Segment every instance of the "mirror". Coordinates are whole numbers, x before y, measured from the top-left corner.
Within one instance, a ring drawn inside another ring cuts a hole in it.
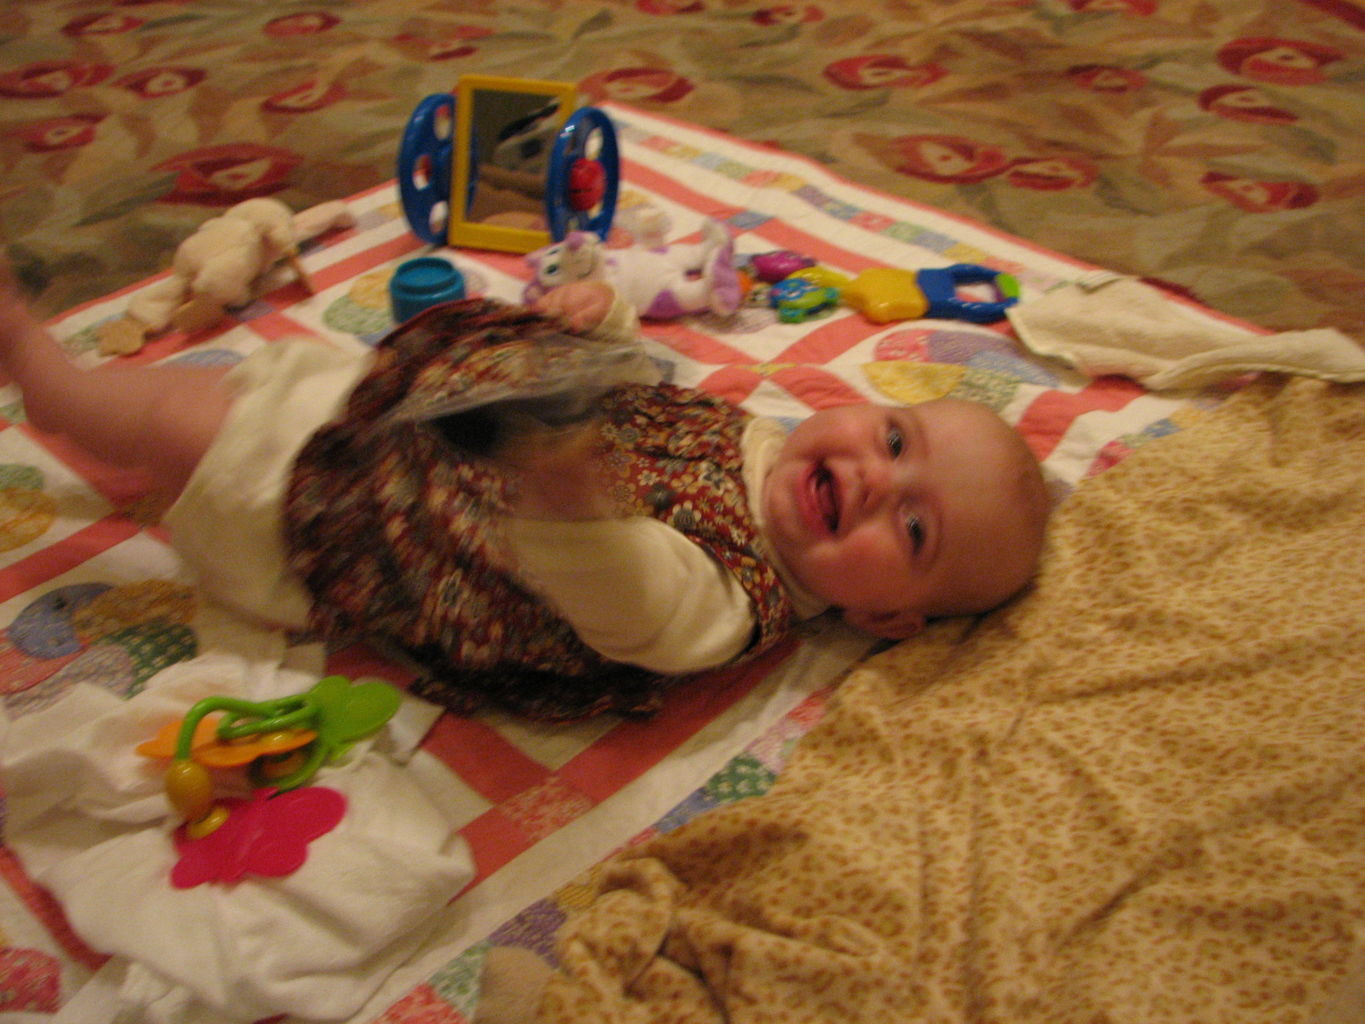
[[[456,88],[454,158],[448,232],[449,244],[513,252],[529,252],[550,243],[546,206],[546,188],[550,156],[555,140],[576,105],[576,89],[572,84],[490,76],[469,75],[461,77]]]

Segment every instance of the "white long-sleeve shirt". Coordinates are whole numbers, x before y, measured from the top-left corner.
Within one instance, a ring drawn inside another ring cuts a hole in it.
[[[666,674],[683,674],[722,665],[741,654],[752,638],[757,621],[754,605],[736,578],[705,550],[660,520],[644,517],[574,521],[514,519],[506,529],[516,562],[516,572],[526,585],[548,601],[587,645],[607,658]],[[750,422],[741,440],[747,498],[762,531],[761,486],[786,433],[776,421],[758,417]],[[826,606],[796,585],[779,563],[778,570],[802,618],[817,614]]]

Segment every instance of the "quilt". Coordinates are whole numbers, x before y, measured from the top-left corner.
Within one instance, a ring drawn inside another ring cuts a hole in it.
[[[767,791],[802,737],[819,721],[845,674],[874,648],[833,620],[816,620],[788,644],[755,663],[691,680],[648,722],[604,718],[550,729],[490,713],[462,719],[413,704],[402,718],[406,731],[358,757],[350,783],[365,793],[364,766],[380,758],[419,789],[430,849],[468,861],[443,879],[454,891],[428,905],[399,958],[392,935],[374,935],[375,949],[350,949],[355,969],[325,986],[335,999],[325,1016],[285,1001],[273,1013],[377,1024],[459,1024],[476,1012],[482,967],[491,947],[515,945],[550,958],[552,937],[570,910],[588,899],[580,876],[615,850],[672,830],[707,810]],[[207,685],[197,667],[227,657],[253,686],[269,689],[327,672],[403,685],[412,678],[403,665],[362,644],[319,649],[290,646],[286,637],[256,635],[200,601],[133,479],[108,471],[27,426],[13,390],[1,394],[0,639],[7,800],[16,784],[12,765],[52,739],[41,729],[79,699],[123,729],[141,705]],[[736,399],[755,412],[795,421],[816,408],[862,400],[913,402],[949,393],[988,402],[1019,429],[1039,456],[1057,501],[1131,453],[1198,420],[1243,382],[1235,379],[1195,392],[1155,394],[1119,377],[1090,378],[1024,352],[1006,325],[927,320],[876,323],[846,307],[804,322],[782,323],[771,308],[753,304],[731,317],[691,316],[644,326],[645,345],[667,377]],[[648,204],[669,216],[674,238],[694,237],[708,216],[724,224],[742,255],[791,249],[848,275],[879,265],[915,269],[969,261],[1015,275],[1026,302],[1094,269],[972,222],[852,184],[805,159],[618,104],[607,104],[623,143],[623,208]],[[215,1022],[245,1019],[209,963],[162,971],[147,962],[153,943],[114,925],[101,932],[73,913],[72,878],[58,870],[70,847],[16,853],[16,807],[9,807],[0,872],[0,1009],[20,1020],[164,1019]],[[306,334],[344,348],[371,345],[392,327],[386,283],[399,263],[428,249],[408,230],[392,182],[350,198],[355,227],[316,239],[304,254],[315,294],[287,278],[218,328],[193,336],[167,334],[131,359],[229,362],[284,337]],[[516,301],[530,274],[523,257],[489,252],[438,250],[463,272],[470,292]],[[122,746],[110,753],[132,807],[116,827],[153,836],[161,858],[169,841],[150,769],[125,768]],[[72,353],[95,360],[96,334],[145,283],[74,309],[50,324]],[[64,760],[62,772],[23,776],[25,801],[87,778]],[[271,955],[242,966],[266,1000],[274,993]],[[161,879],[129,865],[124,887],[166,899]],[[1237,327],[1226,319],[1171,296],[1191,321]],[[44,814],[73,814],[74,800],[44,802]],[[233,914],[233,891],[224,886],[213,904]],[[101,780],[109,771],[84,755],[76,760]],[[380,880],[349,877],[360,892]]]

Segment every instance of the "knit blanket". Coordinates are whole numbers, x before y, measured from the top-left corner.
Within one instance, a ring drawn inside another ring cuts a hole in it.
[[[1035,591],[980,623],[944,622],[856,670],[767,795],[725,806],[609,861],[596,872],[596,897],[565,925],[538,1019],[555,1022],[883,1022],[895,1020],[1048,1022],[1320,1021],[1365,945],[1365,744],[1365,642],[1358,616],[1365,587],[1365,389],[1269,376],[1184,432],[1154,444],[1078,490],[1059,511]],[[491,957],[484,998],[529,972]],[[1357,1002],[1340,1019],[1360,1019]]]

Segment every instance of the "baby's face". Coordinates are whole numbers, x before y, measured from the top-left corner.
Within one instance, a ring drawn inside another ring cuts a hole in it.
[[[1046,499],[1037,466],[1019,436],[987,406],[954,399],[944,399],[909,407],[854,405],[821,411],[800,424],[787,439],[764,486],[763,501],[769,536],[781,560],[805,587],[842,610],[851,624],[880,636],[898,638],[914,634],[928,617],[985,611],[1003,602],[1030,579],[1041,545]]]

